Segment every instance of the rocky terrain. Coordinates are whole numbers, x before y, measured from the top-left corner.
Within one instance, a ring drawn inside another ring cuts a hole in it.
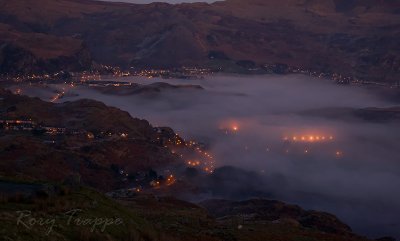
[[[156,197],[152,195],[134,194],[129,198],[120,198],[112,199],[91,189],[75,185],[66,185],[43,183],[35,183],[6,180],[0,180],[1,205],[0,216],[0,236],[6,240],[127,240],[172,241],[187,240],[212,241],[233,240],[242,241],[249,240],[272,241],[276,240],[367,241],[368,239],[352,234],[347,226],[339,221],[332,215],[313,211],[305,211],[298,207],[273,201],[261,200],[252,200],[244,202],[234,202],[213,200],[202,203],[206,208],[170,197]],[[247,214],[256,214],[265,215],[266,210],[271,213],[263,222],[250,220],[243,217]],[[222,219],[211,216],[207,210],[214,212],[217,217],[221,214],[221,208],[225,211],[232,208],[237,210],[226,212],[232,216],[226,216]],[[304,214],[301,224],[290,217]],[[10,192],[11,189],[17,192]]]
[[[399,79],[400,55],[399,37],[400,9],[399,2],[394,0],[370,1],[354,0],[350,1],[338,0],[287,0],[281,1],[245,0],[231,0],[209,4],[200,3],[173,5],[162,3],[143,5],[98,2],[89,0],[29,0],[13,1],[1,0],[0,5],[0,71],[4,74],[56,71],[62,69],[73,71],[92,68],[99,64],[144,68],[166,68],[186,66],[207,67],[222,71],[240,72],[246,70],[264,69],[268,66],[291,66],[296,68],[324,73],[335,73],[365,80],[394,83]],[[281,67],[274,72],[282,72]]]
[[[313,211],[306,211],[299,207],[294,205],[290,205],[277,201],[258,199],[252,199],[254,200],[240,201],[239,202],[224,200],[208,200],[199,204],[204,207],[215,216],[221,220],[228,220],[233,217],[242,218],[241,222],[260,223],[270,222],[281,223],[289,223],[295,226],[303,226],[303,227],[316,229],[328,233],[334,233],[344,235],[351,235],[351,231],[350,227],[343,223],[334,216],[330,214]]]
[[[146,172],[152,168],[164,167],[177,162],[178,158],[172,154],[170,150],[161,145],[156,138],[156,133],[151,125],[147,121],[133,118],[127,113],[95,101],[85,100],[60,104],[54,104],[23,96],[14,95],[6,91],[1,91],[0,120],[16,120],[33,122],[50,129],[50,133],[46,135],[44,129],[30,127],[25,131],[16,131],[4,129],[4,122],[0,131],[0,175],[9,177],[16,176],[24,179],[35,180],[49,180],[61,182],[74,178],[89,186],[102,190],[109,190],[128,186],[131,178],[138,172]]]

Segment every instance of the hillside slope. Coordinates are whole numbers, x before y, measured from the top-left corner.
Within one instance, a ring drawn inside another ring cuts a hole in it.
[[[150,195],[134,195],[128,199],[112,199],[91,189],[83,187],[44,183],[38,183],[4,180],[0,179],[0,237],[5,240],[33,241],[38,240],[80,240],[137,241],[141,240],[152,241],[185,241],[189,240],[206,241],[225,241],[232,240],[242,241],[249,240],[272,241],[281,240],[285,241],[306,240],[331,241],[368,241],[368,239],[349,233],[344,234],[326,233],[316,227],[308,228],[288,222],[270,222],[260,223],[250,221],[242,222],[239,216],[229,218],[224,221],[213,218],[207,210],[197,205],[169,197],[157,197]],[[314,211],[314,216],[329,217],[325,220],[321,219],[317,220],[322,225],[331,225],[327,221],[334,216]],[[291,209],[290,205],[280,203],[282,209]],[[283,220],[285,215],[276,217]],[[261,211],[254,208],[254,212]],[[298,207],[298,211],[304,211]]]
[[[38,99],[15,95],[0,89],[0,176],[17,177],[29,180],[42,180],[62,182],[75,179],[84,184],[105,191],[131,186],[138,172],[145,173],[150,170],[165,167],[177,163],[178,159],[169,149],[159,143],[156,138],[157,133],[147,121],[131,117],[128,113],[115,108],[109,107],[102,103],[90,100],[82,100],[75,102],[68,102],[61,104],[55,104],[42,101]]]
[[[167,68],[185,66],[205,66],[224,70],[224,66],[234,65],[241,60],[251,61],[257,66],[280,63],[313,71],[335,73],[352,76],[368,80],[394,82],[399,78],[400,59],[400,47],[398,41],[400,37],[400,7],[398,1],[392,0],[373,1],[307,0],[262,1],[258,0],[230,0],[209,5],[200,3],[173,5],[158,3],[143,5],[98,2],[89,0],[28,0],[14,1],[0,0],[0,43],[13,44],[33,55],[33,59],[45,66],[55,62],[60,63],[47,70],[54,70],[64,67],[71,70],[89,68],[91,61],[99,63],[124,66]],[[3,50],[0,59],[1,72],[6,73],[12,71],[11,64],[3,61],[11,54]],[[25,42],[26,36],[36,36],[37,41]],[[20,72],[26,69],[28,64],[18,64]],[[53,43],[53,39],[66,42],[63,44]],[[78,60],[79,65],[71,65]]]

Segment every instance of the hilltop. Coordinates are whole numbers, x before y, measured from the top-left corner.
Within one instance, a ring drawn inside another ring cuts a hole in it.
[[[7,91],[0,91],[0,160],[0,175],[8,177],[16,176],[28,180],[44,180],[62,182],[75,179],[84,184],[105,191],[129,186],[137,173],[146,173],[150,170],[164,167],[178,163],[179,159],[157,140],[157,133],[147,121],[131,117],[128,113],[112,107],[107,106],[100,102],[89,100],[84,100],[55,104],[42,101],[36,98],[14,95]]]

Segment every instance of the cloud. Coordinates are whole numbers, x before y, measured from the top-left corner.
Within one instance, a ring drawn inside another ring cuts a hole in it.
[[[212,188],[216,195],[240,198],[246,198],[254,194],[262,194],[272,198],[299,204],[306,208],[329,211],[336,214],[359,232],[370,235],[396,235],[400,237],[400,224],[398,218],[393,214],[400,213],[400,170],[399,155],[400,133],[399,122],[375,123],[352,116],[352,109],[371,107],[388,107],[398,104],[383,98],[372,90],[366,88],[334,85],[331,81],[299,75],[273,76],[222,76],[218,75],[199,80],[190,80],[190,84],[200,84],[205,90],[165,90],[160,93],[144,94],[125,96],[103,94],[95,90],[82,87],[72,90],[80,96],[65,99],[89,98],[96,99],[130,112],[132,116],[143,118],[158,126],[171,126],[182,136],[202,141],[209,144],[219,166],[235,166],[235,169],[223,168],[217,175],[232,177],[218,183],[218,178],[207,180],[205,188]],[[173,84],[188,84],[188,80],[167,80],[140,78],[136,77],[124,80],[146,84],[163,80]],[[42,90],[33,94],[48,98]],[[312,136],[314,141],[306,141]]]

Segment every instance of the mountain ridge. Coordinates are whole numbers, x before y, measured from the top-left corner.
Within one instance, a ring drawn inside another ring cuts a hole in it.
[[[396,1],[384,0],[378,4],[373,1],[345,1],[333,0],[317,1],[305,0],[265,1],[253,0],[249,1],[231,0],[210,4],[202,3],[173,5],[164,3],[155,3],[144,5],[77,0],[39,1],[26,0],[9,2],[2,0],[0,12],[0,44],[14,44],[32,54],[44,66],[45,72],[60,70],[78,71],[92,68],[94,63],[124,67],[151,68],[170,68],[186,66],[205,67],[227,71],[227,66],[238,68],[237,61],[252,61],[258,68],[277,63],[319,72],[335,73],[378,82],[395,82],[399,79],[400,59],[400,47],[396,39],[400,39],[400,7]],[[13,68],[23,73],[23,68],[0,62],[3,74],[10,72]],[[76,48],[72,51],[70,42],[80,43],[82,51],[88,53],[83,56],[76,56]],[[42,59],[48,59],[49,48],[58,50],[50,62],[58,62],[61,64],[52,66]],[[23,36],[33,36],[38,34],[43,38],[29,45],[23,41]],[[0,60],[9,58],[6,52],[0,53]],[[74,60],[83,64],[73,65]],[[38,66],[28,73],[41,68]],[[212,53],[222,53],[215,57]],[[64,42],[61,47],[57,42]]]

